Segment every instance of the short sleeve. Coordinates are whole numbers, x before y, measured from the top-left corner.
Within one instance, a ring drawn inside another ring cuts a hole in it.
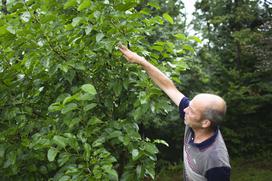
[[[217,180],[224,181],[230,181],[230,174],[231,170],[230,167],[226,167],[226,166],[224,167],[216,167],[211,169],[206,172],[205,177],[206,177],[208,181],[219,181]]]
[[[189,106],[189,104],[190,100],[186,97],[183,97],[179,104],[179,108],[180,118],[184,119],[185,114],[184,109]]]
[[[207,161],[207,166],[206,166],[208,169],[205,174],[205,176],[207,179],[207,181],[219,181],[217,180],[224,181],[228,181],[230,180],[230,176],[231,168],[229,164],[229,159],[227,153],[223,153],[225,152],[223,150],[219,150],[216,152],[211,152],[211,155]]]

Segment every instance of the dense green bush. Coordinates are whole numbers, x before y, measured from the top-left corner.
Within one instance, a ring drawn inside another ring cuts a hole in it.
[[[151,14],[160,8],[156,1],[146,3],[135,0],[96,1],[82,0],[70,0],[66,1],[48,0],[30,0],[28,1],[2,1],[0,19],[0,126],[0,171],[1,179],[28,180],[119,180],[139,180],[145,177],[154,178],[157,149],[155,143],[166,144],[163,140],[151,140],[139,134],[138,123],[149,125],[155,123],[160,124],[164,115],[174,110],[168,99],[152,83],[144,73],[134,65],[123,64],[121,54],[116,49],[117,42],[123,42],[158,66],[175,80],[179,82],[179,73],[186,68],[185,60],[192,56],[194,51],[188,41],[200,41],[194,37],[188,38],[180,33],[167,35],[176,42],[171,43],[158,38],[151,47],[147,38],[153,39],[160,27],[165,26],[173,26],[174,20],[167,12],[157,15]],[[162,114],[162,118],[155,117]]]

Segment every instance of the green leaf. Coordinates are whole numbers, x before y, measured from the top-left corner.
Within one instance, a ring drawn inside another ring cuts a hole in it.
[[[119,96],[122,90],[122,82],[118,81],[114,81],[116,82],[113,82],[113,90],[116,96]]]
[[[87,36],[91,31],[92,31],[93,27],[92,25],[88,25],[85,29],[85,32]]]
[[[9,32],[5,26],[1,26],[0,29],[0,35],[3,35],[8,33]]]
[[[135,160],[136,160],[139,155],[139,153],[138,149],[133,149],[131,153],[132,155],[132,159]]]
[[[66,24],[68,25],[64,25],[64,29],[68,31],[73,29],[73,25],[71,24]]]
[[[78,25],[81,21],[83,18],[81,17],[75,17],[74,19],[73,17],[72,24],[73,28],[74,27]]]
[[[93,14],[96,19],[98,20],[101,15],[101,12],[99,11],[95,11]]]
[[[66,138],[67,142],[67,144],[73,148],[74,150],[78,151],[80,149],[77,139],[74,137],[68,137],[70,138]],[[66,133],[66,137],[67,135],[69,133]]]
[[[144,109],[143,107],[139,107],[135,110],[134,110],[133,114],[133,118],[136,120],[138,120],[146,113],[147,109]],[[146,100],[144,99],[140,100],[142,101],[142,103],[146,104]]]
[[[86,68],[83,64],[79,63],[71,65],[73,67],[78,70],[85,71],[86,69]],[[80,38],[82,37],[77,37]]]
[[[88,122],[88,125],[94,125],[103,123],[101,120],[96,117],[92,117]]]
[[[30,20],[31,16],[32,15],[28,12],[24,12],[20,17],[24,22],[28,22]]]
[[[102,145],[105,141],[105,137],[102,136],[100,137],[92,143],[92,147],[97,147]]]
[[[76,175],[81,171],[75,166],[71,166],[73,167],[69,167],[67,171],[66,170],[65,174],[70,175]],[[66,179],[71,180],[71,179],[66,178]]]
[[[65,9],[75,6],[77,4],[77,0],[68,0],[64,5],[64,9]]]
[[[52,21],[56,20],[57,17],[55,15],[51,14],[46,14],[45,16],[41,16],[40,19],[41,23],[44,24],[49,22]]]
[[[145,166],[139,165],[137,165],[136,169],[137,177],[138,179],[143,178],[144,174],[144,170],[145,172],[144,167]]]
[[[13,151],[7,152],[6,155],[6,160],[3,167],[5,168],[9,168],[8,167],[15,164],[16,162],[17,155],[15,150]]]
[[[65,114],[73,110],[76,110],[78,107],[76,103],[70,103],[66,105],[65,105],[63,109],[61,111],[62,114]]]
[[[169,147],[169,145],[166,141],[158,139],[157,139],[153,141],[155,142],[154,143],[162,144],[168,147]]]
[[[83,84],[85,85],[81,86],[81,89],[86,92],[92,95],[95,95],[97,93],[93,85],[89,84]]]
[[[78,124],[79,124],[80,120],[81,121],[79,117],[73,118],[67,117],[69,118],[65,118],[64,120],[64,123],[70,128],[72,128]]]
[[[104,0],[103,4],[104,3],[105,4],[109,4],[110,3],[109,0]]]
[[[194,48],[192,46],[188,45],[183,45],[182,48],[191,52],[194,52]]]
[[[111,181],[118,181],[118,175],[116,171],[117,170],[111,169],[107,169],[105,170],[109,175],[109,177]]]
[[[151,48],[160,52],[164,51],[163,50],[163,47],[161,46],[151,46]]]
[[[85,108],[83,110],[86,112],[94,108],[97,104],[93,103],[89,104],[83,107]]]
[[[179,39],[184,40],[186,40],[187,39],[185,35],[183,34],[175,34],[174,36]]]
[[[145,171],[148,176],[149,174],[154,181],[155,175],[155,171],[153,167],[149,166],[148,168],[147,166]]]
[[[57,154],[59,150],[53,147],[52,147],[48,150],[47,157],[50,162],[54,161]]]
[[[160,4],[158,4],[155,2],[148,2],[148,5],[157,9],[158,10],[160,10],[161,9],[159,5]]]
[[[64,105],[67,103],[72,102],[70,101],[74,100],[74,97],[73,96],[69,96],[65,98],[63,102],[63,106]]]
[[[189,39],[193,39],[194,40],[198,43],[202,43],[202,42],[198,37],[194,36],[190,36]]]
[[[88,93],[84,94],[80,94],[76,99],[76,100],[80,100],[84,101],[85,100],[92,100],[94,97],[95,96]]]
[[[60,102],[57,102],[52,104],[48,107],[48,111],[51,112],[60,111],[63,107],[62,103],[61,105]]]
[[[10,26],[9,25],[6,29],[12,34],[15,34],[15,30],[14,27]]]
[[[67,64],[59,64],[58,67],[65,73],[67,73],[69,68]]]
[[[131,1],[127,1],[127,3],[125,4],[117,4],[119,5],[115,6],[115,9],[121,11],[125,11],[130,9],[138,5],[138,4]]]
[[[97,43],[101,41],[101,40],[104,36],[104,34],[102,33],[98,33],[96,36],[96,41]]]
[[[89,0],[84,0],[79,6],[77,9],[79,11],[81,11],[91,6],[91,1]]]
[[[167,13],[164,13],[163,16],[163,18],[169,22],[169,23],[174,24],[173,18]]]
[[[69,161],[70,157],[71,157],[69,153],[63,152],[64,153],[60,153],[57,161],[59,165],[59,166],[63,166],[65,163]]]
[[[83,157],[85,161],[89,161],[90,157],[91,146],[87,143],[84,143],[84,152]]]
[[[145,15],[150,15],[150,9],[146,8],[144,8],[139,12]]]
[[[54,143],[60,147],[63,148],[65,148],[67,143],[67,138],[66,138],[62,136],[56,135],[53,137],[53,143]]]
[[[148,153],[153,154],[154,154],[158,153],[158,149],[157,148],[154,144],[150,143],[146,143],[148,144],[145,144],[145,149]]]
[[[65,175],[61,177],[58,181],[68,181],[72,180],[70,176]]]
[[[121,136],[122,134],[122,132],[120,131],[113,131],[108,137],[108,139],[117,138]]]

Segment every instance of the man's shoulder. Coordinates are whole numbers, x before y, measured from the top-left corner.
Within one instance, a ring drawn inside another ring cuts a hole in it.
[[[215,147],[208,153],[210,154],[205,156],[207,156],[205,168],[206,168],[204,172],[205,172],[205,177],[209,180],[218,180],[218,179],[223,181],[224,180],[229,180],[230,178],[230,172],[231,168],[229,160],[229,156],[227,150],[222,147],[222,145],[220,145]]]
[[[212,168],[219,167],[230,167],[229,157],[227,149],[226,150],[225,146],[219,145],[217,145],[213,147],[206,156],[206,169],[208,170]]]
[[[209,169],[215,167],[222,167],[227,166],[225,167],[230,167],[229,156],[228,151],[226,147],[225,143],[220,132],[220,130],[218,130],[218,133],[214,142],[207,151],[206,156],[206,168]]]

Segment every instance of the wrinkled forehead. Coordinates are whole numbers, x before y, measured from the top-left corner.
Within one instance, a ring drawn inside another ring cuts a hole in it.
[[[210,102],[206,99],[205,99],[195,96],[190,102],[190,107],[195,110],[198,111],[202,112],[207,106],[208,105],[207,102]]]

